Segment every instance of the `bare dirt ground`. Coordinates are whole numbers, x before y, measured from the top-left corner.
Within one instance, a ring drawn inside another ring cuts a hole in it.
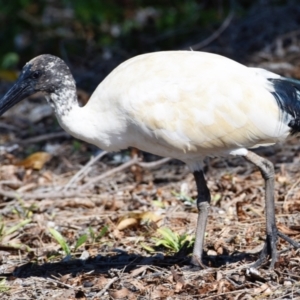
[[[184,165],[175,161],[165,162],[150,170],[148,165],[138,165],[128,152],[104,156],[92,164],[91,157],[99,154],[94,147],[72,139],[62,132],[47,106],[37,98],[22,103],[7,114],[0,124],[1,134],[0,199],[0,287],[1,299],[300,299],[300,250],[291,249],[282,239],[278,243],[278,260],[274,270],[268,270],[268,264],[257,270],[249,267],[261,249],[265,235],[264,196],[263,181],[258,171],[240,158],[213,158],[208,160],[206,176],[212,195],[212,205],[206,233],[205,250],[205,262],[210,268],[203,270],[187,270],[191,248],[189,242],[182,247],[182,241],[178,241],[168,248],[156,244],[167,242],[157,229],[169,228],[177,239],[185,234],[188,241],[193,238],[196,222],[197,213],[194,201],[196,193],[193,177]],[[276,167],[276,215],[279,229],[296,241],[300,241],[300,192],[299,185],[300,167],[299,140],[295,137],[283,144],[257,150],[258,153],[270,159]],[[264,54],[264,60],[252,62],[288,75],[297,76],[299,69],[294,61],[288,65],[282,64],[280,58],[272,59]],[[144,160],[149,162],[158,158],[144,154]],[[62,240],[54,236],[55,232],[61,234]]]

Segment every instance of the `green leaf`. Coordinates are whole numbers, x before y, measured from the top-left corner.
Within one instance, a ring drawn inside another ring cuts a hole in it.
[[[163,202],[159,200],[153,200],[152,202],[154,206],[158,207],[159,208],[165,208],[165,206]]]
[[[88,235],[86,234],[84,234],[80,236],[77,241],[75,246],[75,250],[76,250],[87,241],[88,237]]]
[[[99,234],[97,235],[96,240],[97,241],[101,239],[108,231],[109,227],[108,226],[104,226],[101,230]]]
[[[4,236],[5,232],[4,233],[5,229],[4,223],[1,223],[0,228],[0,238]]]
[[[157,246],[162,245],[166,247],[175,251],[179,251],[179,242],[178,235],[170,230],[169,228],[163,227],[165,228],[160,228],[156,231],[161,235],[162,235],[164,239],[160,240],[157,239],[156,247]]]
[[[178,242],[178,237],[176,233],[175,233],[170,229],[166,227],[162,227],[164,228],[160,228],[156,231],[164,237],[164,239],[165,239],[170,242]]]
[[[142,242],[140,244],[142,247],[143,248],[147,251],[151,253],[156,252],[154,251],[156,250]]]
[[[12,248],[16,250],[20,250],[28,252],[32,252],[33,250],[28,246],[24,244],[12,243],[5,243],[4,245],[10,248]]]
[[[2,293],[7,291],[11,288],[10,287],[6,285],[6,278],[4,278],[0,280],[0,292]]]
[[[185,203],[192,205],[190,204],[195,204],[195,199],[192,198],[183,193],[170,192],[177,198],[177,199],[182,201],[187,202]]]
[[[191,247],[193,245],[194,241],[194,237],[190,235],[185,234],[179,235],[175,233],[171,230],[168,228],[161,228],[156,231],[164,238],[153,238],[156,242],[156,246],[163,246],[167,248],[177,252],[178,252],[186,243],[187,247]]]
[[[93,242],[94,242],[95,238],[95,233],[92,227],[88,226],[90,227],[88,229]]]
[[[10,228],[4,231],[4,234],[7,235],[11,234],[27,224],[31,222],[31,219],[28,219],[24,220],[14,226],[13,226]]]
[[[65,253],[66,255],[70,255],[71,253],[70,249],[67,243],[61,234],[53,228],[49,228],[49,232],[51,233],[54,238],[59,244]]]

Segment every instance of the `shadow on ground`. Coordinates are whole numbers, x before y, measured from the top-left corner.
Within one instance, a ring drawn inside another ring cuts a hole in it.
[[[40,265],[30,262],[16,268],[11,275],[18,278],[27,278],[31,276],[40,277],[62,276],[67,274],[71,274],[74,276],[79,273],[85,273],[93,271],[93,274],[106,274],[115,269],[119,270],[123,269],[123,272],[130,272],[142,266],[151,266],[163,268],[167,268],[174,266],[183,267],[185,270],[198,271],[200,268],[193,268],[189,263],[190,259],[181,252],[173,256],[165,256],[160,253],[154,256],[148,257],[132,254],[128,254],[127,252],[116,250],[120,254],[109,256],[105,256],[99,255],[93,258],[83,259],[73,259],[52,263],[45,263]],[[223,255],[213,256],[204,255],[204,264],[210,267],[219,268],[228,264],[239,262],[248,262],[255,261],[254,255],[246,253],[237,253]]]

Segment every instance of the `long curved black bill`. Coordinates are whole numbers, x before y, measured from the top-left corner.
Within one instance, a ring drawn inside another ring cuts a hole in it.
[[[0,101],[0,116],[13,106],[25,98],[29,96],[34,93],[35,93],[34,89],[20,78],[19,79],[12,87],[4,96]]]

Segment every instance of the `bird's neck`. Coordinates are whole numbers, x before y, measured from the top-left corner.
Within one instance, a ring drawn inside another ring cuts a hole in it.
[[[55,111],[57,119],[63,129],[73,136],[79,139],[95,145],[104,150],[115,151],[122,149],[129,147],[122,138],[122,133],[126,128],[126,123],[123,117],[119,112],[107,108],[105,104],[98,98],[96,102],[90,99],[87,105],[81,108],[78,104],[76,92],[75,89],[72,93],[69,89],[68,91],[63,91],[59,93],[49,95],[50,99],[48,100]]]
[[[75,85],[69,86],[70,85],[65,85],[55,92],[45,96],[48,102],[54,110],[58,118],[68,114],[74,107],[78,107],[78,103],[77,98],[76,89]]]

